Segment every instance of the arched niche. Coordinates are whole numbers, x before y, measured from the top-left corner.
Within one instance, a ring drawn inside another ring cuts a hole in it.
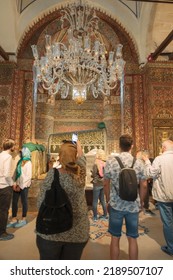
[[[120,126],[121,124],[120,91],[120,87],[117,87],[112,93],[111,97],[106,99],[102,97],[97,100],[90,96],[88,96],[87,101],[80,107],[71,101],[70,95],[66,100],[61,100],[57,95],[53,102],[47,102],[48,100],[44,91],[40,88],[38,92],[37,105],[33,103],[32,113],[33,118],[32,131],[33,129],[32,137],[43,142],[47,141],[49,134],[65,131],[65,132],[72,131],[91,130],[97,128],[97,124],[103,121],[106,123],[108,139],[110,144],[110,150],[116,147],[115,141],[121,132]],[[17,56],[20,67],[23,67],[24,64],[30,62],[27,66],[28,71],[32,72],[32,67],[33,57],[31,49],[31,44],[37,44],[41,52],[44,48],[44,40],[45,34],[50,34],[54,40],[59,40],[61,36],[65,42],[66,38],[66,29],[61,30],[59,22],[61,14],[59,9],[55,10],[42,17],[31,27],[27,31],[21,41]],[[123,57],[126,62],[126,68],[128,72],[133,72],[133,70],[138,64],[138,56],[135,44],[130,36],[123,26],[114,18],[108,15],[103,11],[96,9],[97,14],[100,19],[100,32],[102,40],[106,44],[107,50],[114,49],[116,44],[121,43],[123,46]]]

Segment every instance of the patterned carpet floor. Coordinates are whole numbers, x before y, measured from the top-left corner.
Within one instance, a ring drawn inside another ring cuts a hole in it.
[[[105,237],[111,238],[110,237],[110,235],[108,231],[108,220],[106,220],[98,219],[97,221],[93,221],[93,217],[92,210],[89,211],[90,229],[90,239],[92,240],[101,239]],[[142,224],[143,219],[140,219],[139,222],[139,229],[138,227],[139,236],[141,236],[146,234],[150,231],[149,230],[146,226]],[[122,234],[126,234],[125,224],[124,226],[123,224],[122,233]],[[99,206],[98,213],[99,217],[101,214],[102,216],[100,207]]]
[[[8,231],[15,234],[15,238],[7,242],[5,241],[0,243],[0,260],[38,260],[39,258],[38,250],[36,246],[36,238],[34,230],[35,228],[35,219],[36,213],[28,213],[28,221],[27,225],[21,228],[17,229],[9,228]],[[138,240],[139,252],[139,260],[172,260],[172,257],[164,253],[160,248],[165,242],[163,234],[163,230],[159,212],[154,210],[156,215],[152,217],[147,216],[141,213],[139,219],[139,236]],[[108,228],[108,221],[100,220],[100,218],[97,222],[93,222],[92,215],[93,217],[91,209],[89,212],[90,224],[90,238],[85,248],[81,260],[110,260],[110,234],[107,232]],[[123,226],[123,232],[120,244],[120,260],[128,260],[128,242],[125,233],[125,229]],[[103,215],[101,211],[99,211],[99,215]]]

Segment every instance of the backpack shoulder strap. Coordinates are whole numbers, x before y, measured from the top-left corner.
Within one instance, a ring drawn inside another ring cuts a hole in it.
[[[124,166],[120,158],[116,156],[115,158],[116,158],[122,170],[124,167]],[[132,166],[129,168],[133,168],[134,164],[135,164],[136,160],[137,159],[133,158]]]
[[[54,181],[53,181],[55,184],[52,183],[52,185],[56,185],[57,186],[55,187],[60,186],[59,177],[59,172],[57,168],[53,168],[54,172]]]
[[[116,156],[117,157],[115,157],[119,164],[121,169],[125,168],[124,167],[124,166],[120,158]]]
[[[136,160],[134,157],[133,160],[131,168],[133,168],[134,164],[135,164]]]

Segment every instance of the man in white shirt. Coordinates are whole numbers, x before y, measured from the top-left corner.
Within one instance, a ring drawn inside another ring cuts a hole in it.
[[[10,234],[6,232],[6,228],[8,219],[8,214],[10,206],[12,195],[13,190],[12,188],[13,184],[12,173],[12,158],[11,154],[15,149],[15,144],[14,140],[10,139],[6,139],[3,143],[3,150],[0,154],[0,240],[9,240],[13,238],[15,236],[12,234]]]
[[[169,255],[173,256],[173,141],[167,140],[162,143],[162,154],[156,157],[151,166],[151,164],[147,156],[143,156],[143,160],[145,161],[147,176],[152,177],[153,179],[153,183],[152,194],[155,201],[156,199],[160,214],[163,225],[163,231],[166,243],[167,245],[161,246],[161,250]]]

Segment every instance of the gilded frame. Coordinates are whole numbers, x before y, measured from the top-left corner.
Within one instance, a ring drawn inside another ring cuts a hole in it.
[[[169,139],[173,140],[173,126],[156,126],[158,127],[154,127],[154,131],[153,135],[154,141],[153,146],[154,144],[154,157],[159,156],[157,155],[161,154],[161,150],[162,144],[165,140]]]

